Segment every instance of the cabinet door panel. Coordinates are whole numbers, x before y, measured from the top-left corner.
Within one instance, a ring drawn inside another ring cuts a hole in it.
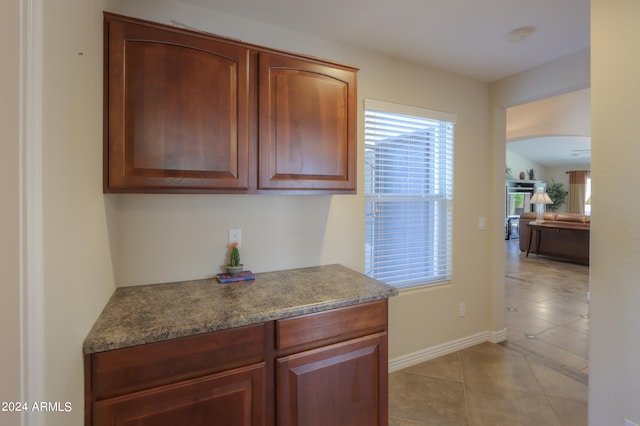
[[[200,37],[168,31],[141,24],[111,20],[108,24],[107,96],[108,116],[106,163],[105,189],[112,191],[187,189],[244,189],[248,188],[249,98],[248,48],[226,44]]]
[[[263,426],[265,422],[265,363],[201,378],[97,402],[94,411],[94,426],[141,426],[212,425],[216,424],[228,426]]]
[[[356,81],[355,70],[262,52],[259,57],[260,63],[260,162],[259,189],[316,189],[355,190],[356,132]]]
[[[387,381],[386,332],[372,335],[278,359],[276,364],[277,386],[277,422],[278,426],[375,425],[387,425]]]

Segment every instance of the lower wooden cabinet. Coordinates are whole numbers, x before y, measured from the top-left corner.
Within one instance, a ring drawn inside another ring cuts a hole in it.
[[[207,425],[244,426],[264,426],[266,420],[265,381],[265,363],[200,378],[96,402],[93,425],[100,426],[123,426],[127,425],[148,426]]]
[[[166,341],[85,355],[85,425],[134,426],[194,425],[247,426],[337,426],[388,426],[387,388],[388,362],[387,347],[387,299],[317,313]]]
[[[386,395],[387,369],[385,352],[386,346],[386,333],[377,334],[332,345],[281,358],[276,362],[278,420],[277,425],[282,426],[371,425],[387,425],[387,399]]]

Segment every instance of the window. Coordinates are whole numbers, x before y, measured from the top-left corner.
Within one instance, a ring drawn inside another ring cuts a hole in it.
[[[406,287],[441,282],[451,278],[451,233],[453,185],[453,133],[456,115],[366,99],[365,104],[365,271],[367,275],[398,287]]]
[[[591,178],[589,174],[588,174],[586,179],[585,194],[585,215],[591,215]]]

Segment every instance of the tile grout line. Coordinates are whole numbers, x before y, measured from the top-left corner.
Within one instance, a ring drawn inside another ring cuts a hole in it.
[[[471,425],[471,415],[469,405],[467,389],[467,385],[465,379],[464,371],[462,363],[461,351],[457,351],[458,364],[459,368],[460,376],[462,380],[462,386],[465,404],[466,420],[467,425]]]
[[[558,413],[549,398],[549,396],[546,391],[538,376],[532,367],[530,360],[536,362],[531,359],[529,355],[523,353],[523,355],[532,374],[539,386],[543,396],[546,402],[548,407],[555,417],[559,425],[561,425],[562,421]],[[501,346],[507,347],[506,344]]]
[[[508,349],[510,349],[523,355],[532,357],[546,366],[555,371],[573,379],[583,384],[588,385],[588,375],[580,370],[567,366],[559,362],[544,356],[536,352],[511,342],[505,340],[505,341],[497,343],[500,345]]]

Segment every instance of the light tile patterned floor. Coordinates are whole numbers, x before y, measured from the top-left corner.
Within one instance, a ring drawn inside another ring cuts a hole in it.
[[[531,256],[527,258],[518,251],[517,240],[505,241],[506,277],[506,317],[508,332],[508,341],[501,344],[485,343],[389,374],[389,409],[391,426],[445,426],[550,425],[587,426],[588,341],[589,323],[586,296],[588,289],[588,267]]]

